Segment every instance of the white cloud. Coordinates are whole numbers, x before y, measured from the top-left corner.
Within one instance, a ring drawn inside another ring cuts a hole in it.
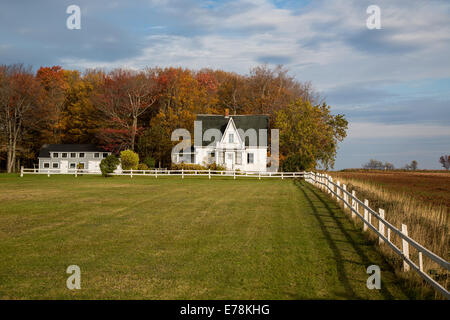
[[[448,126],[427,124],[391,124],[367,122],[350,122],[349,125],[348,136],[347,140],[360,139],[375,139],[398,138],[428,138],[437,137],[441,138],[446,137],[450,137],[450,127]]]
[[[225,3],[219,9],[201,7],[194,1],[185,2],[164,0],[153,0],[153,8],[167,15],[167,28],[160,30],[161,34],[145,39],[146,46],[139,55],[107,63],[102,62],[100,58],[95,61],[84,59],[60,59],[69,67],[81,68],[97,64],[109,67],[129,65],[138,68],[148,65],[181,65],[194,68],[213,67],[244,73],[251,67],[260,63],[260,56],[282,56],[290,58],[288,65],[300,80],[310,80],[320,91],[356,82],[395,81],[448,77],[450,73],[448,58],[450,54],[450,18],[448,14],[450,3],[435,1],[378,1],[382,17],[382,30],[367,30],[365,24],[367,16],[365,9],[370,2],[357,0],[314,1],[312,5],[297,12],[278,8],[267,0],[238,0]],[[170,24],[176,22],[193,29],[192,33],[170,33]]]

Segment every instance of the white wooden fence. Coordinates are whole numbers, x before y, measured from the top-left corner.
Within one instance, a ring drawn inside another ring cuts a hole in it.
[[[178,170],[156,169],[150,170],[123,170],[119,172],[111,173],[112,176],[130,176],[131,178],[134,176],[145,176],[157,178],[163,176],[181,176],[182,180],[186,176],[208,176],[209,179],[214,176],[229,177],[233,177],[234,179],[244,177],[251,177],[260,179],[263,178],[302,178],[305,172],[270,172],[248,171],[215,170],[186,170],[182,169]],[[89,171],[85,169],[67,169],[64,172],[59,169],[37,169],[23,168],[22,166],[20,174],[21,177],[26,174],[43,174],[49,176],[57,174],[68,174],[76,176],[80,175],[98,175],[102,173],[95,171]]]
[[[379,238],[379,244],[386,244],[398,255],[403,259],[403,270],[408,272],[411,268],[433,287],[448,299],[450,299],[449,291],[443,286],[427,274],[423,269],[423,256],[427,257],[448,271],[450,268],[450,263],[429,250],[408,236],[407,226],[402,223],[402,230],[400,230],[386,220],[383,209],[379,209],[378,213],[369,207],[367,200],[362,201],[356,197],[355,190],[351,193],[346,190],[345,184],[341,185],[339,181],[334,182],[331,176],[323,174],[311,172],[306,172],[304,175],[305,180],[328,193],[339,202],[343,202],[343,206],[351,211],[353,217],[358,217],[363,223],[363,230],[365,231],[369,228],[377,234]],[[410,245],[418,251],[418,265],[410,259],[409,250]],[[395,234],[400,237],[402,245],[401,249],[396,246],[391,240],[391,234]],[[375,216],[379,222],[377,227],[372,224],[372,216]],[[363,216],[359,211],[359,206],[365,210]],[[385,232],[387,228],[387,235]]]

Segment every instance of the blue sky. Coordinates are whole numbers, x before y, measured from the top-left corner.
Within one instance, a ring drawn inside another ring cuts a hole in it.
[[[81,69],[95,67],[110,68],[119,67],[142,68],[146,66],[180,66],[198,69],[203,67],[218,68],[245,74],[252,67],[262,63],[285,65],[299,81],[311,81],[316,90],[320,92],[335,113],[344,113],[350,122],[348,138],[340,146],[335,168],[359,167],[371,158],[392,162],[399,168],[412,160],[418,160],[420,168],[439,169],[438,157],[450,150],[450,0],[390,0],[386,1],[344,0],[323,1],[241,0],[224,1],[176,0],[117,1],[111,0],[66,0],[16,1],[2,0],[0,4],[0,63],[25,63],[37,68],[42,65],[61,65],[66,68]],[[66,9],[71,3],[81,7],[81,30],[67,30],[66,25]],[[370,30],[366,28],[367,6],[377,4],[381,10],[381,30]]]

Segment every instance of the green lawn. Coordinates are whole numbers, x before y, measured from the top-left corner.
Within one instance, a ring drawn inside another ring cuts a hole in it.
[[[32,176],[0,175],[0,299],[70,299],[75,298],[118,299],[407,299],[412,297],[378,253],[364,238],[340,209],[322,193],[304,182],[291,180],[242,178],[235,180],[228,178],[187,177],[183,180],[179,177],[119,177],[103,178],[99,176]],[[66,287],[66,268],[73,264],[81,267],[81,290],[70,291]],[[379,265],[382,271],[382,290],[368,290],[366,268],[373,264]]]

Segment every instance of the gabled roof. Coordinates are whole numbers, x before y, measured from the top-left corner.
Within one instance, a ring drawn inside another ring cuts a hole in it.
[[[53,152],[108,152],[108,151],[102,148],[92,144],[46,144],[41,147],[39,154],[39,157],[46,158],[50,157],[50,153]]]
[[[238,135],[239,142],[237,143],[239,144],[243,143],[243,139],[239,133],[238,129],[235,124],[233,118],[230,117],[227,125],[226,128],[222,134],[221,144],[222,142],[223,144],[226,140],[226,133],[227,135],[230,131],[234,132],[237,131]]]
[[[205,131],[212,128],[220,130],[223,135],[224,133],[229,121],[229,118],[233,118],[234,123],[237,129],[241,129],[244,133],[245,132],[250,129],[255,129],[257,134],[257,145],[262,146],[267,146],[267,141],[259,141],[259,130],[264,129],[269,130],[269,115],[230,115],[228,118],[223,115],[210,115],[198,114],[196,120],[198,121],[202,121],[202,136],[205,132]],[[202,146],[207,146],[212,142],[208,141],[202,141]],[[240,132],[241,138],[243,140],[242,132]]]

